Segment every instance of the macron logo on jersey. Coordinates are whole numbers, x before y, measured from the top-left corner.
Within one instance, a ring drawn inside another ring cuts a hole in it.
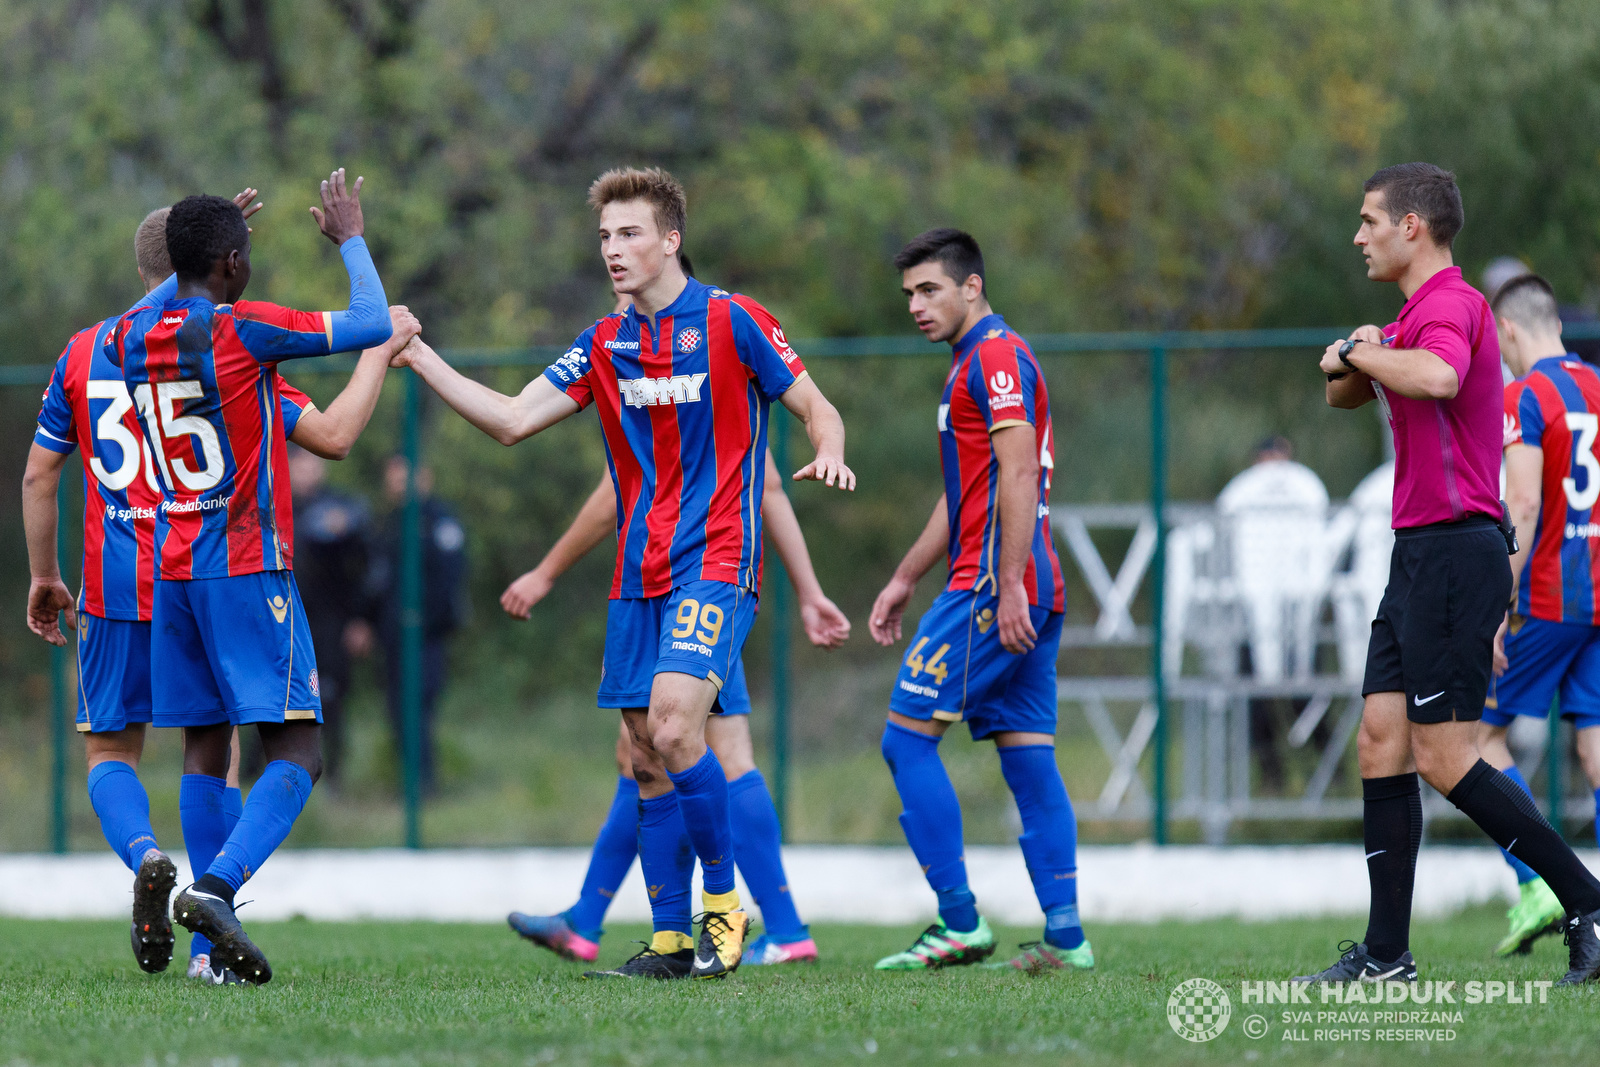
[[[675,375],[670,377],[618,380],[619,391],[626,404],[631,407],[658,406],[697,402],[701,401],[701,388],[708,375],[704,372],[690,375]]]
[[[991,394],[989,401],[991,410],[1022,405],[1023,398],[1018,388],[1018,383],[1005,370],[998,370],[987,381]]]

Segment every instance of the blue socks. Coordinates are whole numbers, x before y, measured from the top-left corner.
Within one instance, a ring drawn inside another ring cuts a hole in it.
[[[685,829],[701,863],[704,893],[723,894],[735,890],[735,865],[733,835],[729,810],[729,789],[723,771],[713,751],[707,748],[701,759],[692,767],[681,773],[667,772],[674,785]]]
[[[656,932],[674,931],[689,935],[692,929],[690,900],[695,853],[685,828],[678,796],[674,792],[638,802],[638,856],[651,902],[653,928]]]
[[[781,834],[776,807],[760,770],[752,770],[727,784],[736,862],[759,907],[766,934],[776,941],[785,944],[804,940],[810,936],[808,929],[800,920],[789,889],[780,851]]]
[[[964,867],[961,809],[952,784],[938,754],[939,739],[900,727],[892,722],[885,725],[881,751],[890,769],[904,809],[900,821],[909,844],[939,900],[939,915],[949,928],[962,933],[977,929],[979,919]]]
[[[1524,863],[1511,854],[1508,850],[1501,848],[1503,856],[1514,872],[1519,885],[1525,884],[1536,879],[1538,875]],[[1531,797],[1531,790],[1517,767],[1513,765],[1502,772]]]
[[[179,808],[184,840],[193,879],[198,880],[208,869],[227,838],[230,829],[225,811],[225,795],[228,791],[224,779],[201,774],[184,774],[180,780]],[[203,934],[192,934],[190,957],[211,952],[211,943]]]
[[[235,892],[262,864],[285,839],[312,792],[313,782],[309,773],[298,765],[284,760],[274,760],[267,765],[251,792],[236,826],[207,871],[207,876],[219,880]]]
[[[591,941],[598,941],[603,932],[602,923],[607,910],[639,851],[640,808],[639,787],[633,779],[619,775],[615,795],[606,819],[595,842],[578,901],[564,913],[569,924],[577,933]]]
[[[1016,800],[1024,831],[1018,840],[1039,902],[1046,916],[1045,941],[1051,945],[1072,950],[1085,940],[1077,912],[1076,845],[1075,817],[1051,745],[1030,745],[998,748],[1003,775]]]
[[[87,775],[88,794],[108,844],[123,860],[130,870],[136,871],[145,851],[158,846],[150,822],[148,796],[133,767],[119,760],[105,760],[96,765]]]

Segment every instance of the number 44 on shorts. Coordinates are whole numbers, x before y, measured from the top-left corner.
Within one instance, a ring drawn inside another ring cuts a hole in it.
[[[934,678],[938,684],[942,686],[949,672],[948,666],[943,663],[943,658],[950,648],[949,644],[941,644],[925,662],[920,654],[929,641],[928,637],[922,637],[908,653],[904,662],[910,669],[912,678],[918,678],[924,671]]]

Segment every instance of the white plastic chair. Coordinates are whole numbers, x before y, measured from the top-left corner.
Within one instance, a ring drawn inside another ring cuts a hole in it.
[[[1246,615],[1254,678],[1273,683],[1287,676],[1304,677],[1311,675],[1318,612],[1328,590],[1337,551],[1327,534],[1328,494],[1319,477],[1306,466],[1285,459],[1257,463],[1232,479],[1217,499],[1218,514],[1229,543],[1233,584]]]

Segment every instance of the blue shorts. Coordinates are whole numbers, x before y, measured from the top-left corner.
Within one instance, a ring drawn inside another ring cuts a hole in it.
[[[153,722],[159,727],[174,727],[300,721],[323,721],[315,658],[310,631],[292,572],[285,570],[209,579],[156,581],[153,608],[151,673],[156,680]]]
[[[1600,627],[1514,616],[1504,644],[1510,667],[1492,683],[1482,720],[1494,726],[1507,726],[1515,716],[1544,718],[1558,692],[1562,717],[1576,720],[1578,728],[1600,725]]]
[[[729,716],[749,715],[752,710],[741,656],[736,662],[732,674],[728,677],[719,693],[713,713]]]
[[[151,672],[151,624],[147,622],[106,619],[79,611],[77,616],[78,706],[76,721],[78,731],[88,733],[116,732],[136,723],[152,722]]]
[[[914,719],[966,722],[975,741],[1006,730],[1055,734],[1058,714],[1057,661],[1063,615],[1033,606],[1029,612],[1038,637],[1033,650],[1017,656],[1001,647],[997,624],[998,598],[969,590],[947,590],[940,595],[921,619],[901,667],[889,705],[892,711]]]
[[[605,649],[598,703],[603,708],[648,708],[655,674],[669,672],[682,673],[712,681],[720,693],[737,674],[742,684],[741,650],[757,613],[757,595],[732,583],[701,579],[680,586],[668,594],[652,598],[614,599],[609,602]],[[748,711],[748,695],[743,696],[743,705]]]

